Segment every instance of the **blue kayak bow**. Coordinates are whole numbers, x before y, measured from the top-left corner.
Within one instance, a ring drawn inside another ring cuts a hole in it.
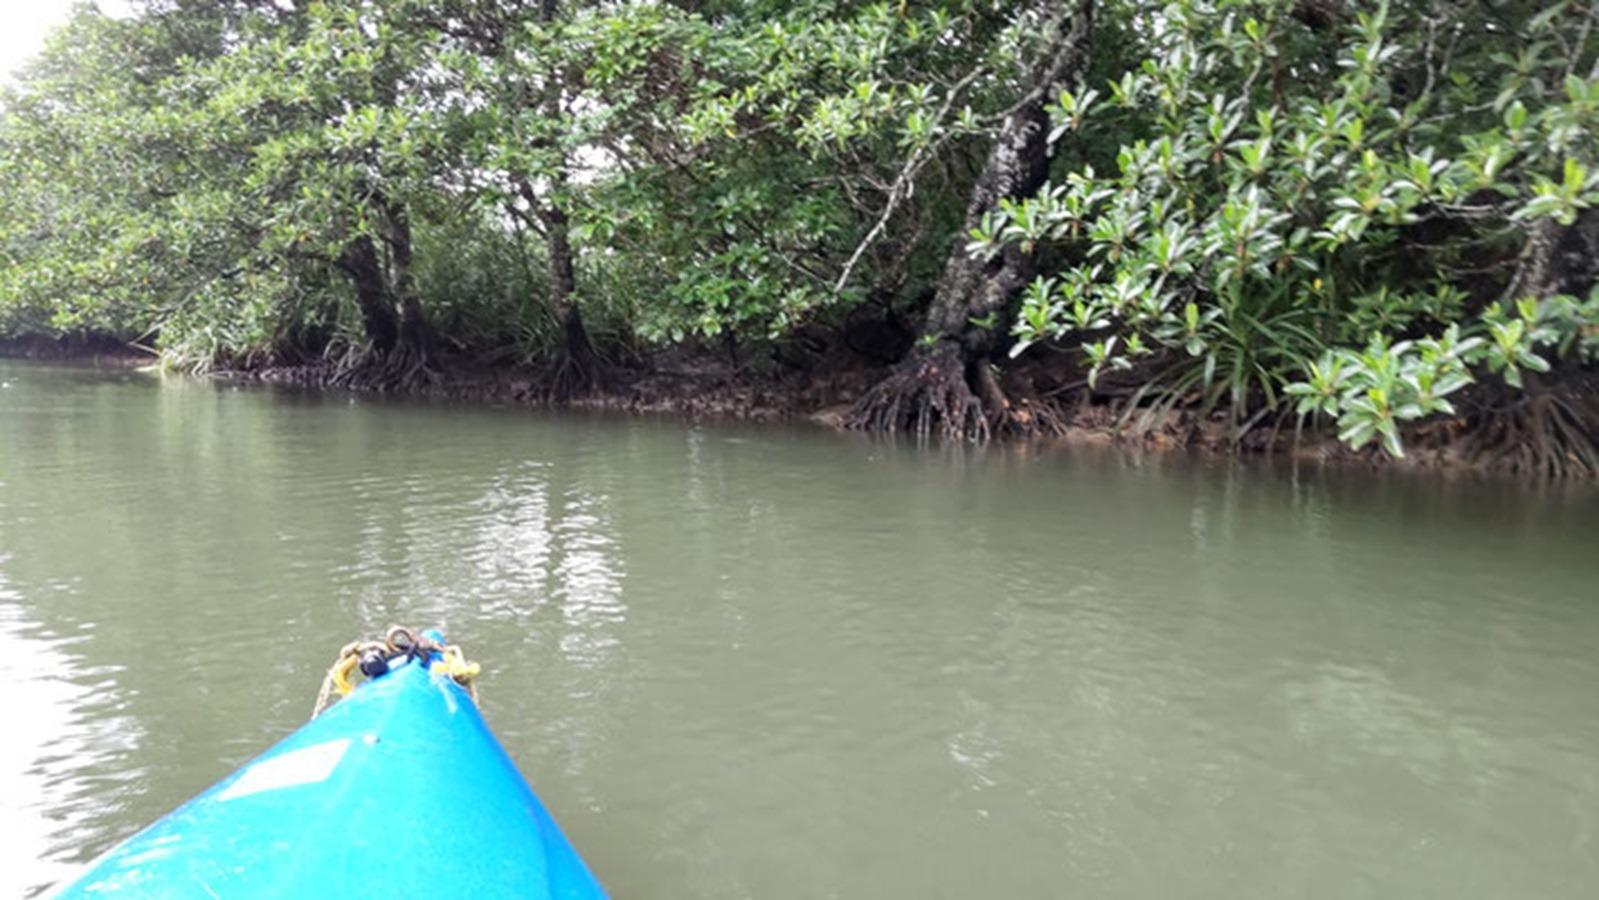
[[[605,897],[605,893],[488,728],[464,682],[476,671],[457,654],[446,654],[442,639],[431,632],[394,654],[359,660],[370,680],[265,753],[101,857],[59,896],[75,898],[105,895],[213,898],[383,896],[397,883],[405,895],[581,900]]]

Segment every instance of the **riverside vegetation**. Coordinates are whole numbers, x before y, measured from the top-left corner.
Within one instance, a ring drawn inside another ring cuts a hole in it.
[[[845,427],[970,439],[1056,434],[1087,423],[1126,438],[1269,449],[1324,435],[1366,455],[1418,455],[1551,476],[1599,475],[1599,2],[1291,0],[1008,2],[564,2],[536,0],[146,0],[123,18],[82,6],[0,99],[0,335],[108,336],[155,349],[167,365],[190,370],[296,367],[331,385],[426,392],[462,372],[522,371],[538,401],[560,403],[623,392],[663,366],[712,361],[730,378],[842,402]]]

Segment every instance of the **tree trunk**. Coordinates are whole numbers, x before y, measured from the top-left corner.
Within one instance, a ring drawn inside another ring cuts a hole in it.
[[[363,235],[347,244],[339,259],[339,264],[351,281],[362,318],[363,330],[374,353],[386,355],[397,345],[399,334],[399,321],[387,291],[381,262],[373,241],[369,236]]]
[[[399,346],[415,358],[414,362],[425,367],[431,367],[435,341],[433,331],[426,318],[415,290],[412,273],[413,253],[412,233],[407,214],[403,207],[389,202],[385,209],[391,260],[390,273],[391,291],[399,312]]]
[[[586,328],[576,296],[575,254],[570,241],[569,217],[555,200],[544,201],[526,179],[520,179],[517,188],[542,227],[548,258],[550,285],[550,307],[560,326],[560,342],[548,371],[547,399],[556,403],[563,403],[594,388],[602,380],[603,368]]]
[[[1583,210],[1573,224],[1564,227],[1552,219],[1542,219],[1534,228],[1523,250],[1514,276],[1504,298],[1509,304],[1528,296],[1541,299],[1562,293],[1585,298],[1599,279],[1599,209],[1590,208]]]
[[[592,350],[576,301],[575,257],[570,241],[569,221],[565,211],[552,204],[543,209],[541,216],[546,228],[550,271],[552,308],[561,324],[564,349],[575,355],[592,356]]]
[[[570,243],[568,219],[564,211],[552,204],[545,213],[552,286],[552,306],[560,321],[561,341],[552,369],[549,387],[550,398],[556,402],[564,402],[597,386],[601,377],[601,365],[585,326],[575,294],[576,288],[574,253]]]
[[[603,367],[587,331],[576,297],[575,255],[571,244],[569,219],[561,196],[567,186],[565,157],[558,160],[548,200],[542,202],[526,177],[519,180],[519,190],[542,225],[548,254],[551,289],[551,308],[560,325],[560,343],[550,364],[546,386],[547,400],[562,404],[596,387],[603,378]],[[559,88],[547,88],[540,106],[550,122],[561,122],[564,116]],[[561,4],[556,0],[539,0],[539,17],[546,24],[557,22]],[[551,71],[550,79],[558,86],[561,76]]]
[[[351,280],[368,344],[366,351],[351,355],[335,379],[335,383],[380,389],[409,387],[432,378],[434,338],[414,288],[412,275],[413,243],[406,211],[396,204],[384,203],[379,209],[384,225],[382,237],[387,259],[371,236],[362,234],[347,244],[337,263]]]
[[[1557,368],[1546,377],[1526,372],[1522,389],[1505,392],[1507,401],[1477,414],[1470,424],[1467,450],[1473,457],[1492,466],[1542,477],[1592,477],[1599,474],[1599,401],[1573,361],[1551,360]],[[1599,280],[1599,209],[1585,209],[1571,225],[1562,225],[1551,219],[1543,219],[1534,227],[1522,251],[1515,273],[1501,301],[1507,306],[1528,297],[1540,300],[1562,294],[1586,298]]]
[[[1047,427],[1051,419],[1043,410],[1018,409],[1004,395],[988,368],[996,333],[1014,297],[1036,274],[1033,257],[1014,245],[987,259],[968,253],[958,238],[948,257],[915,349],[888,377],[859,400],[846,418],[847,427],[886,431],[909,429],[925,436],[936,427],[945,437],[985,440],[996,431],[1032,432]],[[962,230],[963,236],[1004,201],[1032,197],[1047,179],[1050,159],[1047,137],[1050,127],[1047,105],[1062,89],[1079,84],[1087,65],[1092,33],[1093,0],[1080,0],[1075,9],[1061,14],[1054,24],[1054,37],[1032,77],[1030,86],[1001,124],[980,175],[973,186]]]

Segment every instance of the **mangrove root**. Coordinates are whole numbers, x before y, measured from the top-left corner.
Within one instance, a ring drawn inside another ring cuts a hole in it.
[[[1599,476],[1599,409],[1592,398],[1544,392],[1526,398],[1509,409],[1485,415],[1467,445],[1468,458],[1485,467],[1541,477],[1554,478]]]

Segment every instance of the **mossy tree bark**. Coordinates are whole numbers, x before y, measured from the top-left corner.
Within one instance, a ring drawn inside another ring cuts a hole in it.
[[[1472,454],[1489,465],[1543,477],[1599,476],[1599,399],[1590,380],[1575,362],[1568,360],[1565,369],[1558,368],[1547,376],[1525,371],[1521,390],[1506,390],[1476,418],[1470,430]],[[1541,300],[1562,294],[1586,299],[1599,281],[1599,210],[1588,208],[1567,226],[1548,218],[1537,223],[1529,237],[1503,301],[1508,307],[1527,297]]]
[[[1050,429],[1054,418],[1039,406],[1011,402],[995,379],[989,362],[1011,301],[1036,273],[1032,255],[1015,246],[987,258],[972,256],[959,238],[949,254],[915,348],[890,374],[856,403],[844,422],[851,428],[876,431],[910,430],[924,437],[936,431],[946,438],[984,440],[1000,432],[1030,433]],[[971,194],[964,218],[963,235],[1000,207],[1001,201],[1034,195],[1047,179],[1050,160],[1048,102],[1062,90],[1078,85],[1086,68],[1092,40],[1093,1],[1081,0],[1054,20],[1054,35],[1025,92],[1002,121]]]
[[[408,217],[402,206],[386,201],[378,204],[377,214],[381,224],[381,243],[365,233],[348,242],[336,263],[349,279],[354,291],[367,343],[365,350],[348,357],[335,379],[335,383],[380,389],[411,388],[434,378],[434,334],[414,289],[412,273],[413,241]]]

